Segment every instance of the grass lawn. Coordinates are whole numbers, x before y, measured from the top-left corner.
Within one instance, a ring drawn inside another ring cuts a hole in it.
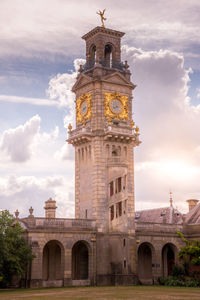
[[[9,300],[26,299],[49,300],[73,299],[80,300],[94,300],[99,299],[103,300],[112,299],[123,299],[144,300],[148,299],[157,300],[173,299],[174,300],[200,300],[200,289],[198,288],[173,287],[157,286],[119,286],[115,287],[94,287],[62,288],[30,289],[8,290],[0,290],[0,299]]]

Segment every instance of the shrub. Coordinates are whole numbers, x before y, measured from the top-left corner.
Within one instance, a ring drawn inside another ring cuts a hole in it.
[[[178,265],[175,265],[172,270],[172,276],[175,277],[179,278],[179,279],[185,276],[186,274],[187,276],[185,268],[182,267]]]
[[[200,281],[198,280],[188,278],[186,279],[180,279],[176,277],[170,276],[166,278],[162,277],[159,278],[159,282],[161,285],[170,286],[177,286],[194,287],[199,287],[200,285]]]

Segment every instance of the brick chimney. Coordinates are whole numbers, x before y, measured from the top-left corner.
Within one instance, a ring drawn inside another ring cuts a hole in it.
[[[45,208],[44,206],[45,212],[45,217],[48,218],[55,218],[56,216],[56,201],[51,198],[50,198],[46,201],[45,202]]]
[[[189,211],[191,211],[191,209],[192,209],[198,204],[199,200],[193,199],[189,199],[185,202],[187,202],[189,207]]]

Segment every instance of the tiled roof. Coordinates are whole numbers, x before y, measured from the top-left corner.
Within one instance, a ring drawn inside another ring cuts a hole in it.
[[[186,214],[185,221],[188,224],[200,224],[200,203],[197,205]]]
[[[138,222],[157,223],[161,223],[178,224],[182,224],[182,214],[176,209],[172,206],[171,206],[169,207],[168,207],[153,209],[146,210],[136,211],[135,216],[135,221]]]

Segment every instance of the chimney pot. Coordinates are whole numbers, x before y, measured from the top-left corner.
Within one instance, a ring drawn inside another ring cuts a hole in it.
[[[56,216],[56,201],[51,198],[50,198],[46,201],[45,202],[45,208],[44,206],[45,212],[45,217],[48,218],[55,218]]]
[[[185,201],[187,202],[189,207],[189,211],[190,211],[198,204],[199,200],[195,199],[189,199]]]

